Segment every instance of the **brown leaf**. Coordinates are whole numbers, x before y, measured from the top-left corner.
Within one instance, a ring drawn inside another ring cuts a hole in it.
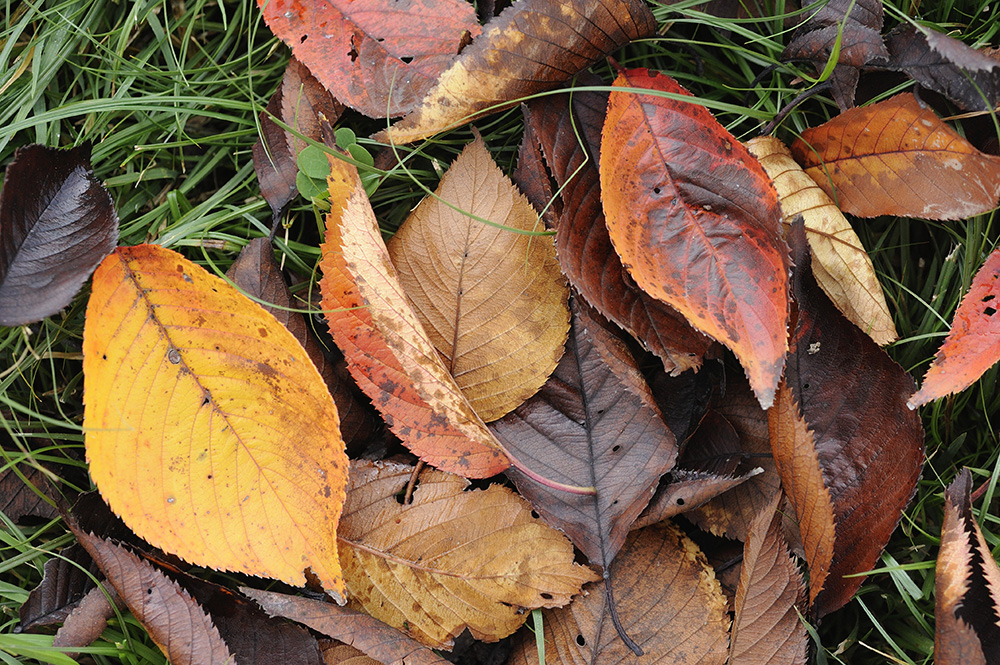
[[[555,368],[562,354],[569,328],[568,289],[557,262],[552,237],[517,233],[545,231],[532,207],[498,168],[480,138],[467,146],[443,176],[434,196],[428,196],[418,205],[387,245],[401,284],[420,321],[451,374],[477,414],[487,423],[501,418],[536,393]]]
[[[774,189],[759,163],[701,105],[651,94],[634,94],[629,88],[688,95],[671,77],[642,69],[621,72],[611,94],[601,142],[601,196],[611,240],[638,287],[682,313],[694,327],[730,348],[738,357],[762,406],[769,407],[782,370],[787,344],[789,254],[780,234],[781,212]]]
[[[612,626],[608,597],[603,586],[589,585],[588,594],[567,607],[544,613],[546,661],[549,665],[609,665],[639,663],[723,665],[727,657],[729,621],[725,599],[713,572],[699,548],[673,524],[665,523],[632,533],[610,570],[617,611],[625,630],[647,655],[637,658],[623,643]],[[533,635],[525,634],[515,648],[509,665],[538,665],[538,658]]]
[[[656,23],[646,3],[639,0],[523,0],[511,5],[487,25],[483,33],[466,48],[412,113],[374,138],[395,143],[410,143],[462,124],[515,103],[520,99],[557,86],[609,53],[629,42],[653,34]]]
[[[783,534],[782,517],[779,507],[782,496],[779,492],[753,522],[745,546],[742,567],[735,599],[735,614],[730,647],[730,665],[805,665],[807,653],[807,633],[796,609],[805,610],[805,587],[801,573],[790,553]]]
[[[699,366],[712,340],[693,329],[675,310],[637,288],[625,269],[610,240],[600,199],[599,152],[608,94],[596,92],[574,92],[570,108],[570,95],[549,96],[531,101],[526,107],[525,145],[540,145],[544,160],[527,180],[547,184],[551,178],[560,191],[556,228],[556,249],[563,271],[582,296],[604,316],[622,327],[662,360],[665,371],[674,375]],[[580,85],[591,85],[594,81],[577,79]]]
[[[1000,359],[1000,347],[997,343],[997,336],[1000,331],[1000,316],[995,316],[1000,307],[996,299],[1000,294],[1000,249],[991,253],[977,273],[969,289],[956,311],[951,329],[925,376],[920,390],[909,399],[908,406],[914,408],[949,394],[961,391],[969,387]]]
[[[27,599],[19,609],[20,625],[18,631],[30,632],[40,627],[62,623],[88,592],[95,587],[93,576],[98,575],[99,571],[88,554],[78,545],[73,545],[60,552],[60,556],[48,559],[44,564],[42,581],[30,593]]]
[[[944,520],[942,525],[941,546],[937,559],[935,578],[936,605],[935,610],[935,660],[940,665],[955,665],[996,663],[1000,657],[1000,572],[973,514],[971,506],[971,474],[968,469],[963,469],[945,492]]]
[[[677,453],[677,443],[662,419],[649,391],[626,347],[583,302],[573,299],[573,324],[565,355],[550,380],[537,395],[491,427],[505,447],[539,475],[568,485],[596,487],[596,495],[578,495],[546,487],[513,469],[506,471],[520,491],[549,523],[567,533],[592,564],[606,570],[627,537],[629,527],[649,501],[661,475],[673,466]]]
[[[0,511],[13,522],[18,522],[26,517],[49,519],[56,517],[59,513],[45,494],[45,488],[49,487],[47,475],[40,468],[26,464],[10,464],[0,472]]]
[[[242,587],[240,591],[254,600],[272,616],[280,616],[299,622],[319,632],[353,647],[385,665],[447,665],[448,661],[402,632],[364,613],[313,599]]]
[[[919,417],[904,404],[915,388],[911,377],[859,329],[845,319],[818,287],[811,274],[804,232],[796,224],[792,234],[795,256],[795,294],[799,312],[784,378],[792,398],[785,408],[796,415],[795,402],[799,405],[808,436],[814,438],[814,453],[801,446],[781,446],[774,451],[783,483],[793,503],[797,501],[792,482],[808,482],[814,495],[821,486],[828,489],[833,508],[836,537],[829,575],[821,594],[810,588],[820,618],[844,605],[864,580],[863,576],[844,577],[872,570],[915,491],[923,460],[923,431]],[[793,478],[795,460],[816,455],[823,477],[817,478],[811,470],[797,481]],[[803,531],[803,543],[814,540]],[[797,515],[804,504],[798,499]]]
[[[77,654],[69,651],[73,648],[82,648],[90,645],[101,635],[107,626],[107,621],[115,615],[116,611],[123,611],[126,607],[113,588],[93,587],[69,613],[64,622],[53,638],[53,647],[64,648],[70,657],[76,658]]]
[[[485,490],[466,491],[469,482],[458,476],[431,469],[423,470],[411,504],[401,504],[397,497],[404,491],[414,467],[388,463],[353,462],[351,482],[338,536],[350,607],[361,610],[395,627],[404,628],[419,641],[436,648],[448,648],[466,627],[477,640],[496,641],[514,632],[527,618],[524,608],[553,607],[567,604],[585,582],[597,579],[591,570],[573,563],[573,547],[564,536],[533,517],[527,502],[507,489],[493,484]]]
[[[742,475],[723,475],[684,469],[674,469],[671,473],[669,482],[660,486],[647,507],[632,525],[631,529],[636,529],[663,521],[668,518],[694,510],[752,478],[763,473],[763,468],[757,467]]]
[[[930,219],[960,219],[987,212],[995,207],[1000,196],[1000,157],[982,154],[937,117],[931,109],[922,107],[912,94],[905,93],[866,107],[846,111],[827,123],[807,130],[791,146],[792,153],[804,169],[844,212],[864,217],[892,215]]]
[[[786,230],[796,216],[801,214],[813,257],[813,273],[820,286],[845,316],[873,338],[881,346],[896,340],[898,336],[871,260],[850,224],[834,203],[798,165],[792,158],[789,149],[779,140],[770,136],[760,136],[748,142],[747,147],[760,162],[774,183],[780,199]]]
[[[361,651],[349,645],[330,640],[320,647],[324,665],[377,665],[378,661],[366,655]],[[441,665],[445,665],[448,662],[443,659]]]
[[[308,138],[319,141],[321,133],[319,117],[321,113],[332,124],[338,119],[344,107],[332,97],[302,63],[293,57],[288,63],[281,83],[260,115],[261,136],[253,147],[254,166],[260,185],[261,193],[271,208],[273,220],[277,221],[288,204],[297,194],[296,178],[298,173],[297,157],[306,145],[305,141],[279,126],[273,118],[277,119]]]
[[[294,0],[257,0],[268,27],[291,48],[296,58],[304,63],[338,100],[374,119],[405,114],[421,99],[456,56],[465,40],[481,33],[473,7],[461,0],[384,0],[301,2]]]

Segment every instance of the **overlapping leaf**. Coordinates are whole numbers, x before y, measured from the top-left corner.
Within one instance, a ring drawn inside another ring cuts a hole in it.
[[[461,0],[382,0],[303,2],[295,0],[257,0],[268,27],[289,46],[297,59],[304,63],[338,100],[368,116],[377,118],[401,115],[413,108],[450,64],[467,40],[478,35],[481,30],[471,5]]]
[[[573,546],[564,536],[532,516],[530,504],[505,488],[493,484],[485,490],[465,491],[469,483],[456,475],[425,469],[410,504],[401,504],[398,498],[408,483],[413,466],[357,462],[352,465],[351,483],[340,529],[341,559],[349,596],[349,606],[406,631],[425,644],[438,648],[450,648],[454,639],[467,627],[474,638],[493,642],[514,632],[527,618],[524,608],[555,607],[567,604],[584,583],[598,578],[592,571],[573,562]]]
[[[997,299],[1000,295],[1000,249],[990,254],[974,278],[971,286],[955,313],[952,327],[925,376],[920,390],[909,399],[908,405],[913,408],[969,387],[1000,359],[1000,345],[997,340],[1000,333],[1000,316],[996,316],[1000,306]]]
[[[519,233],[544,231],[533,208],[498,168],[480,138],[467,146],[444,175],[434,196],[423,199],[387,245],[401,285],[430,339],[476,413],[486,422],[497,420],[535,394],[555,368],[561,356],[569,328],[568,289],[560,271],[551,237]]]
[[[911,93],[905,93],[866,107],[845,112],[825,124],[807,130],[791,146],[792,153],[803,168],[844,212],[864,217],[887,215],[933,219],[959,219],[991,211],[1000,197],[1000,158],[980,152],[939,119],[931,109],[922,106]]]
[[[58,150],[39,145],[32,145],[19,149],[5,174],[0,200],[0,326],[16,326],[34,322],[56,313],[69,304],[99,262],[114,249],[118,239],[118,220],[109,194],[93,174],[90,165],[90,145],[85,145],[66,151]]]
[[[788,254],[780,233],[781,214],[776,193],[759,163],[701,105],[662,97],[615,90],[611,93],[601,146],[601,192],[612,243],[639,287],[678,310],[693,326],[729,347],[739,358],[762,405],[770,406],[785,361],[788,309]],[[620,73],[615,86],[681,94],[686,93],[672,78],[642,69]]]
[[[331,593],[342,593],[335,536],[346,481],[347,463],[338,429],[338,414],[325,384],[300,344],[275,318],[226,283],[176,253],[155,245],[118,249],[102,263],[95,275],[84,334],[85,431],[91,477],[112,508],[135,532],[153,544],[194,563],[302,584],[308,567]]]
[[[335,158],[329,180],[332,211],[327,215],[326,235],[321,262],[322,305],[336,343],[344,353],[352,375],[385,418],[390,429],[420,458],[440,468],[468,477],[489,477],[502,471],[511,463],[499,444],[462,394],[406,299],[355,168]]]
[[[474,118],[510,105],[517,100],[557,86],[609,53],[634,40],[654,34],[656,23],[646,3],[639,0],[523,0],[511,5],[492,21],[441,77],[417,108],[407,117],[376,137],[398,143],[408,143],[468,122]]]
[[[850,224],[834,203],[796,163],[787,147],[779,140],[770,136],[761,136],[748,142],[747,147],[760,162],[773,181],[779,196],[786,226],[798,215],[802,215],[808,241],[813,254],[813,273],[820,286],[845,316],[868,334],[881,346],[894,341],[898,336],[871,260]]]

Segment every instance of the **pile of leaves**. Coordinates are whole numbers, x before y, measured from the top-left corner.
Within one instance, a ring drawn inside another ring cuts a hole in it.
[[[58,314],[92,277],[82,342],[86,460],[97,495],[30,479],[54,504],[79,542],[54,560],[19,615],[25,632],[61,624],[53,644],[70,653],[96,640],[108,619],[127,606],[173,663],[327,662],[440,663],[457,641],[507,642],[488,662],[612,663],[636,657],[662,663],[805,663],[809,655],[808,627],[847,604],[876,564],[913,495],[924,464],[923,429],[915,408],[969,387],[1000,358],[996,320],[1000,252],[982,265],[921,388],[883,349],[898,336],[872,262],[844,214],[949,220],[987,213],[1000,200],[1000,158],[981,152],[910,91],[853,109],[861,74],[894,71],[972,112],[1000,105],[1000,63],[945,35],[913,25],[883,35],[881,4],[834,0],[805,16],[783,57],[813,62],[843,113],[790,142],[766,134],[742,144],[665,72],[621,67],[610,87],[587,68],[658,28],[644,0],[520,0],[481,23],[465,0],[340,2],[261,1],[262,17],[295,56],[264,113],[253,162],[277,230],[291,201],[304,194],[325,217],[317,298],[294,297],[268,237],[250,241],[224,279],[157,243],[121,247],[115,203],[91,171],[88,145],[63,151],[36,145],[19,149],[0,190],[0,326],[24,326]],[[938,662],[993,662],[997,659],[1000,573],[971,514],[971,480],[965,472],[949,488],[938,565]],[[407,168],[399,148],[521,103],[525,125],[515,170],[507,177],[477,137],[387,242],[369,200],[386,169]],[[390,122],[376,137],[388,146],[373,157],[339,119],[353,113]],[[11,517],[55,514],[41,501],[4,499]],[[238,589],[195,575],[191,565],[246,575]],[[536,632],[516,631],[534,614]]]

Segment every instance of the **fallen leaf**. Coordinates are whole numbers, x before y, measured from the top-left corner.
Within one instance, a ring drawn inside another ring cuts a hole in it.
[[[684,469],[674,469],[670,475],[670,481],[659,486],[650,503],[630,528],[635,529],[661,522],[672,517],[696,509],[763,472],[763,468],[757,467],[741,475],[724,475]]]
[[[377,665],[378,661],[366,655],[359,650],[349,645],[330,640],[327,647],[321,647],[323,662],[327,665]],[[445,665],[448,661],[442,660],[441,665]]]
[[[569,328],[568,289],[560,270],[552,237],[517,233],[545,231],[532,207],[498,168],[480,138],[467,146],[444,175],[435,193],[419,203],[387,245],[401,285],[414,311],[461,391],[485,423],[501,418],[537,392],[555,368],[562,354]],[[500,226],[484,224],[480,218]]]
[[[625,630],[647,655],[637,659],[616,634],[609,609],[612,603],[602,586],[590,585],[587,594],[567,607],[543,613],[547,664],[552,665],[616,665],[620,663],[655,663],[721,665],[727,660],[729,621],[725,599],[713,572],[699,548],[674,525],[667,523],[646,528],[631,534],[609,572],[616,592],[613,601]],[[515,646],[509,665],[537,665],[539,661],[534,636],[528,633]]]
[[[785,542],[779,505],[782,497],[779,492],[752,524],[745,545],[742,566],[734,604],[735,610],[730,649],[730,665],[806,665],[808,641],[805,626],[798,615],[805,610],[805,587],[802,576]]]
[[[59,150],[39,145],[30,145],[17,149],[13,162],[7,168],[0,196],[0,326],[17,326],[39,321],[58,312],[69,304],[100,261],[115,248],[118,238],[118,220],[110,195],[94,175],[90,166],[90,145],[86,144],[70,150]]]
[[[808,240],[813,256],[813,273],[819,285],[843,314],[882,346],[896,340],[898,336],[871,259],[848,221],[834,203],[796,163],[787,147],[779,140],[769,135],[752,139],[745,145],[761,163],[777,190],[787,229],[796,215],[802,215]]]
[[[63,623],[54,636],[52,646],[60,648],[74,659],[79,655],[70,651],[74,648],[87,647],[100,637],[107,626],[107,621],[115,615],[116,611],[123,611],[126,607],[113,588],[93,587],[71,610]]]
[[[971,503],[971,474],[967,468],[962,470],[945,492],[944,518],[935,574],[935,660],[940,665],[958,665],[996,663],[1000,657],[1000,570],[972,512]]]
[[[301,2],[297,0],[257,0],[267,26],[291,48],[293,53],[339,101],[372,118],[400,116],[412,109],[452,62],[466,40],[479,34],[481,30],[473,6],[461,0],[332,0]]]
[[[389,463],[353,462],[348,496],[339,532],[341,561],[352,607],[405,631],[421,642],[435,648],[450,648],[458,635],[467,628],[475,639],[495,641],[513,633],[527,618],[526,609],[566,605],[584,583],[598,579],[591,569],[573,563],[573,545],[561,534],[531,515],[531,505],[508,489],[493,484],[484,490],[466,491],[469,483],[461,477],[431,469],[424,469],[410,504],[402,504],[398,498],[408,483],[414,467]]]
[[[814,497],[823,486],[828,490],[833,510],[836,536],[831,567],[823,590],[817,593],[812,582],[814,575],[810,561],[810,591],[819,618],[845,605],[864,580],[863,574],[873,568],[914,493],[923,462],[923,430],[918,415],[904,404],[915,388],[910,376],[866,335],[841,315],[818,287],[809,268],[808,249],[801,226],[794,225],[791,236],[796,267],[794,281],[798,313],[785,378],[791,398],[783,407],[795,413],[797,403],[808,437],[794,424],[800,444],[776,447],[774,452],[782,482],[799,515],[803,543],[809,542],[799,509],[804,505],[791,488],[793,482],[807,483]],[[816,456],[822,476],[792,470],[799,459]],[[814,450],[808,446],[808,438],[813,438]]]
[[[776,192],[759,163],[701,106],[664,97],[616,90],[611,93],[601,146],[601,194],[611,239],[625,266],[640,288],[678,310],[695,328],[726,345],[738,356],[763,407],[769,407],[782,370],[787,343],[789,254],[780,234],[781,215]],[[689,94],[668,76],[640,69],[621,73],[613,86],[617,89],[627,87],[674,94]]]
[[[968,388],[1000,359],[1000,346],[997,342],[997,336],[1000,332],[1000,316],[994,316],[1000,308],[996,300],[1000,293],[1000,250],[995,250],[988,257],[974,278],[969,290],[956,310],[950,331],[925,376],[920,390],[909,399],[907,405],[912,409],[945,396]]]
[[[923,26],[912,24],[903,24],[887,35],[887,47],[891,55],[888,67],[904,72],[915,79],[922,86],[942,94],[966,111],[991,111],[1000,104],[1000,62],[950,36]]]
[[[347,644],[385,665],[447,665],[448,661],[402,632],[364,613],[316,600],[244,587],[240,587],[241,591],[256,602],[272,616],[281,616],[303,624],[316,631]]]
[[[259,116],[261,136],[253,147],[254,166],[262,194],[272,210],[272,221],[277,222],[288,204],[297,194],[296,178],[298,173],[297,156],[308,143],[276,124],[274,117],[302,135],[315,141],[320,140],[321,134],[319,118],[321,114],[332,124],[338,119],[344,108],[321,85],[305,66],[293,57],[288,63],[281,83]]]
[[[333,158],[329,178],[331,210],[326,219],[326,239],[322,246],[320,287],[323,295],[322,304],[333,338],[344,354],[353,377],[383,416],[390,428],[415,455],[436,467],[468,477],[490,477],[506,469],[511,462],[496,439],[475,412],[448,371],[406,299],[379,230],[371,207],[354,166]]]
[[[336,408],[318,372],[296,339],[271,315],[223,281],[170,250],[151,245],[117,249],[95,272],[83,339],[86,449],[92,479],[112,508],[141,538],[190,562],[209,567],[274,578],[299,586],[305,582],[304,570],[309,567],[330,593],[342,594],[343,584],[337,564],[336,533],[348,464],[339,433]]]
[[[29,594],[27,599],[19,609],[20,625],[16,628],[16,632],[32,632],[38,628],[62,623],[88,592],[95,588],[94,576],[99,572],[89,556],[79,545],[71,545],[60,552],[59,556],[48,559],[44,564],[42,580]]]
[[[646,3],[639,0],[523,0],[513,4],[486,25],[483,33],[472,42],[441,77],[415,110],[389,129],[376,135],[376,140],[398,143],[409,143],[469,122],[483,115],[496,112],[536,93],[556,87],[611,52],[630,42],[654,34],[656,23]]]
[[[805,130],[791,146],[792,154],[814,181],[847,213],[865,217],[889,215],[930,219],[961,219],[991,211],[1000,197],[1000,157],[982,154],[937,117],[931,109],[923,107],[911,93],[905,93],[872,105],[844,112],[825,124]]]
[[[594,495],[576,495],[546,487],[513,469],[506,471],[520,491],[549,523],[568,534],[592,564],[606,570],[624,542],[630,526],[651,498],[661,475],[672,467],[677,455],[677,442],[663,421],[648,388],[625,345],[581,301],[573,299],[573,323],[565,354],[548,383],[533,398],[490,426],[506,448],[539,475],[567,485],[596,487]]]
[[[564,273],[581,295],[604,316],[622,327],[662,360],[665,371],[674,375],[699,366],[712,341],[693,329],[676,311],[637,288],[622,265],[609,236],[600,199],[599,151],[608,93],[573,92],[571,105],[569,95],[551,96],[533,100],[526,106],[525,144],[539,144],[545,160],[529,179],[547,184],[551,178],[560,190],[560,204],[555,226],[557,254]],[[577,82],[583,86],[596,82],[581,77]]]
[[[13,522],[18,522],[27,517],[50,519],[58,516],[58,512],[51,502],[45,495],[45,488],[51,487],[46,473],[36,466],[8,462],[5,469],[0,470],[0,513]],[[4,446],[3,451],[11,450]]]

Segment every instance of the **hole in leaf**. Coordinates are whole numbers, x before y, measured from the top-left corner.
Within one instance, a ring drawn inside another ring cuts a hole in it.
[[[993,314],[995,314],[997,310],[991,307],[986,307],[984,310],[984,314],[988,316],[993,316]]]
[[[653,190],[654,194],[660,194],[661,192],[661,188],[657,187],[654,187]]]
[[[682,498],[677,498],[676,503],[679,506],[684,506],[685,504],[685,500]]]
[[[546,600],[550,600],[554,597],[551,594],[544,592],[539,595],[544,599]]]
[[[989,294],[985,296],[984,296],[981,301],[984,302],[988,302],[992,300],[996,297],[994,294]]]
[[[404,56],[399,59],[405,64],[409,64],[413,61],[413,57],[409,56]]]
[[[578,634],[575,641],[581,647],[586,645],[586,641],[584,637],[583,636]]]
[[[531,513],[531,517],[535,519],[537,519],[541,516],[534,510],[532,510]]]
[[[810,388],[810,384],[807,382],[802,385],[802,390],[807,390]]]
[[[300,43],[305,43],[307,40],[308,39],[308,35],[303,35],[300,39]]]
[[[618,452],[621,448],[621,446],[616,444],[612,449],[612,452]]]

